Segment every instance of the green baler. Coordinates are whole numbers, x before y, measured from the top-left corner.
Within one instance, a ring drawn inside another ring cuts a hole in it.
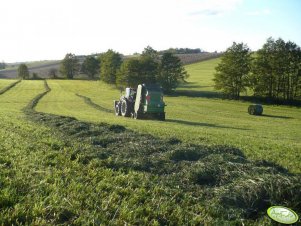
[[[144,84],[140,85],[139,84],[137,89],[130,88],[126,88],[126,93],[118,101],[114,101],[115,115],[121,115],[125,117],[129,117],[131,116],[136,119],[149,118],[156,118],[160,120],[165,120],[165,111],[164,113],[165,104],[163,101],[163,93],[161,87],[157,85],[147,85]]]

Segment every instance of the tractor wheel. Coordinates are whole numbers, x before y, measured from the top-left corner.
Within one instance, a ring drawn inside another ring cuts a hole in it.
[[[134,112],[133,116],[135,120],[136,119],[141,119],[141,113],[138,112]]]
[[[116,116],[120,116],[121,114],[121,109],[119,101],[118,104],[115,105],[115,114]]]
[[[121,115],[125,117],[129,117],[130,115],[130,105],[128,101],[124,99],[121,101]]]

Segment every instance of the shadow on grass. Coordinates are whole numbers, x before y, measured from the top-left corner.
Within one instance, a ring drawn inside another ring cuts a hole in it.
[[[176,90],[176,91],[170,94],[169,95],[169,96],[174,97],[182,96],[191,97],[196,97],[213,98],[224,98],[223,94],[218,92],[210,91],[204,91],[186,90]],[[187,88],[186,86],[185,88]]]
[[[213,86],[206,86],[196,85],[189,83],[191,84],[185,85],[183,85],[178,88],[180,88],[184,89],[197,88],[209,88]],[[187,91],[189,90],[184,90]]]
[[[205,127],[220,128],[235,129],[242,130],[249,130],[247,129],[246,129],[235,127],[222,126],[214,124],[206,123],[194,122],[181,120],[173,119],[167,119],[164,121],[169,122],[177,123],[179,124],[193,126],[200,126]]]
[[[292,117],[284,116],[270,115],[266,114],[262,114],[262,117],[276,118],[281,119],[294,119]]]

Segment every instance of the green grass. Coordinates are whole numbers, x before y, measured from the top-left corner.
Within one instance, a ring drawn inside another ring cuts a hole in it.
[[[220,58],[210,60],[188,65],[185,67],[187,71],[190,76],[188,80],[189,83],[185,86],[184,84],[179,90],[185,90],[189,89],[189,91],[193,90],[198,91],[214,91],[213,87],[214,83],[212,79],[213,79],[213,75],[215,72],[215,68],[220,61]]]
[[[11,84],[15,82],[17,80],[6,79],[2,79],[0,82],[0,91],[4,88]]]
[[[300,137],[301,117],[299,108],[283,106],[264,106],[264,116],[258,117],[248,115],[247,108],[250,103],[220,99],[212,87],[212,75],[217,59],[186,66],[191,75],[187,84],[183,84],[174,95],[165,97],[167,117],[165,122],[150,120],[137,120],[119,117],[102,109],[112,110],[113,99],[119,99],[120,91],[99,81],[81,81],[47,80],[51,91],[40,100],[36,107],[37,113],[31,110],[22,111],[34,98],[45,91],[44,81],[23,81],[0,96],[0,143],[0,225],[22,224],[41,225],[78,225],[89,224],[118,225],[123,224],[148,225],[182,225],[204,223],[219,225],[270,225],[271,221],[266,215],[266,208],[271,205],[286,205],[300,213],[300,177],[289,173],[284,167],[293,173],[301,173]],[[88,97],[100,107],[94,108],[76,93]],[[4,80],[0,80],[0,86],[7,86]]]

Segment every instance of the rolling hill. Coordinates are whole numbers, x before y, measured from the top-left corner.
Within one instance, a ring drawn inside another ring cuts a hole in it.
[[[44,60],[46,61],[27,62],[23,62],[28,66],[30,74],[35,73],[37,73],[39,77],[44,78],[49,78],[49,72],[52,68],[56,70],[59,75],[60,60]],[[179,57],[183,64],[189,64],[206,60],[219,57],[221,55],[217,53],[209,53],[203,52],[205,53],[193,54],[175,54]],[[17,78],[17,71],[18,65],[21,63],[12,63],[14,64],[9,64],[7,68],[3,70],[0,70],[0,78]],[[86,56],[78,56],[79,61],[81,64],[84,60]],[[124,56],[124,58],[134,57],[130,55],[131,56]],[[83,77],[81,76],[83,75],[76,76],[80,78]]]

